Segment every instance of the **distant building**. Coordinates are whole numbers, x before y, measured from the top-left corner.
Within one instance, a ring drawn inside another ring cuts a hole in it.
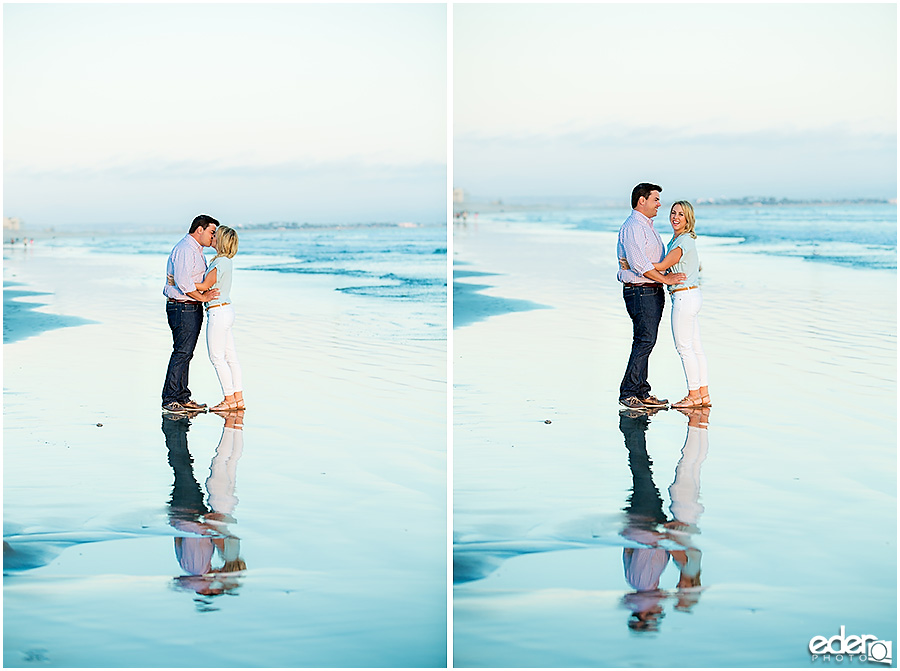
[[[456,186],[453,190],[453,203],[456,204],[464,202],[465,197],[464,190]]]
[[[21,227],[21,223],[19,219],[14,217],[13,218],[3,217],[3,230],[11,230],[18,231]]]

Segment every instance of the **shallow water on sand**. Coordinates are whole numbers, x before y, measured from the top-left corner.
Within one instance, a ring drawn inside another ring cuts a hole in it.
[[[343,291],[347,275],[282,273],[247,268],[290,260],[250,249],[237,255],[233,297],[237,315],[235,333],[248,403],[240,432],[212,413],[181,421],[160,416],[159,393],[171,343],[160,292],[166,254],[126,253],[67,244],[5,259],[5,278],[41,294],[39,312],[91,320],[79,326],[62,325],[4,345],[4,665],[24,667],[444,666],[446,662],[446,357],[444,304],[440,298],[429,301]],[[201,336],[191,368],[191,388],[197,400],[213,404],[222,397]]]
[[[545,309],[490,312],[454,330],[454,660],[456,667],[497,666],[804,667],[824,664],[811,658],[808,645],[813,636],[865,635],[896,642],[896,276],[892,270],[860,269],[745,253],[726,240],[698,239],[703,265],[703,343],[710,362],[713,409],[693,421],[672,409],[643,417],[625,417],[617,404],[618,387],[630,345],[631,328],[614,275],[615,233],[486,222],[457,229],[454,241],[456,267],[485,275],[454,280],[488,285],[479,292],[498,299],[540,302]],[[684,377],[672,343],[667,305],[649,367],[655,394],[674,400],[683,396]]]

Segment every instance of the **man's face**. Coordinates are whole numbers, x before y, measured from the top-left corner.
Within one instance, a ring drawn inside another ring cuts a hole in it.
[[[199,228],[199,237],[198,242],[205,247],[210,247],[214,245],[216,228],[215,224],[210,224],[205,228]]]
[[[641,197],[638,202],[637,210],[649,218],[655,217],[661,205],[660,195],[658,191],[655,190],[650,193],[649,197],[645,198]]]

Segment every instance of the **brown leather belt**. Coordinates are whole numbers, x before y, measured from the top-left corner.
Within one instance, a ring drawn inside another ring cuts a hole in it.
[[[174,299],[168,298],[167,301],[168,304],[176,304],[195,305],[199,305],[202,303],[199,301],[187,300],[181,301]]]
[[[222,306],[226,306],[231,304],[228,302],[223,302],[225,303],[221,303],[213,305],[207,305],[206,309],[208,310]]]
[[[689,290],[696,289],[699,287],[695,285],[696,286],[684,287],[670,290],[670,294],[676,292]]]
[[[659,288],[663,285],[659,283],[629,283],[625,282],[624,285],[625,287],[644,288]]]

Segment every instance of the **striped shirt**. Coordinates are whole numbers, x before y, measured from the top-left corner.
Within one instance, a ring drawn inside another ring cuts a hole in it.
[[[633,210],[620,229],[617,246],[617,252],[620,268],[617,274],[618,281],[632,284],[657,283],[643,276],[643,273],[653,269],[653,263],[658,263],[664,258],[665,250],[661,237],[654,228],[652,219],[637,211]],[[622,267],[623,261],[627,262],[627,269]]]
[[[196,285],[202,282],[206,269],[206,261],[202,252],[202,247],[189,233],[174,247],[167,261],[167,283],[162,293],[168,298],[179,300],[194,300],[184,294],[196,290]]]

